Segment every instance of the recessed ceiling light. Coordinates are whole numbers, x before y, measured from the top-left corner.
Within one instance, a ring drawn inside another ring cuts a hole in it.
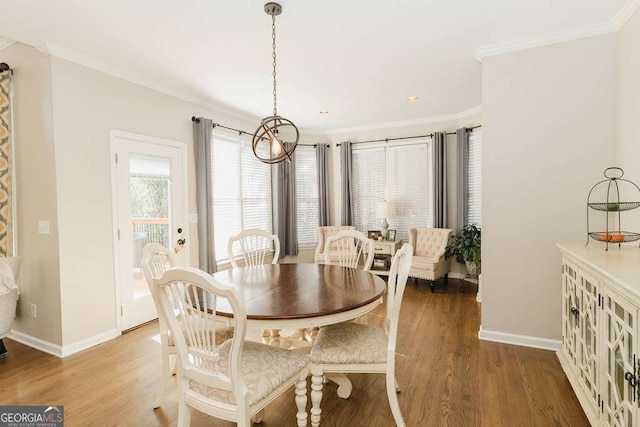
[[[419,100],[420,99],[416,96],[409,96],[411,97],[406,97],[405,100],[407,102],[415,102]]]
[[[325,115],[329,114],[329,111],[323,110],[318,112],[320,113],[318,114]]]

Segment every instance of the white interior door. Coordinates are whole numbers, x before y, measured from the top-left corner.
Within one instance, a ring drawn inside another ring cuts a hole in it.
[[[142,249],[147,243],[156,242],[170,248],[176,246],[187,234],[184,167],[185,149],[183,145],[147,137],[125,134],[113,133],[112,140],[115,163],[114,197],[115,221],[116,275],[120,304],[121,330],[126,330],[157,318],[157,313],[148,287],[141,268]]]

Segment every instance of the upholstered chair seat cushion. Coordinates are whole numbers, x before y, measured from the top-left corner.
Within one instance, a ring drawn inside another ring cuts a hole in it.
[[[215,343],[220,344],[234,337],[234,329],[231,327],[224,327],[222,328],[217,328],[215,331]],[[175,344],[174,339],[172,334],[168,334],[168,346],[174,346]]]
[[[309,357],[286,349],[250,341],[245,341],[242,354],[241,369],[244,380],[248,390],[249,398],[249,404],[252,405],[264,398],[292,377],[298,374],[309,362]],[[235,397],[232,391],[212,388],[197,382],[191,381],[190,386],[194,391],[207,397],[225,403],[236,404]],[[218,347],[219,361],[217,365],[219,374],[223,376],[229,376],[229,354],[233,340],[229,340]]]
[[[413,258],[412,267],[416,269],[420,269],[428,271],[434,271],[438,260],[434,261],[433,257],[429,256],[414,256]]]
[[[385,363],[387,359],[386,351],[388,338],[384,331],[380,328],[354,322],[344,322],[321,328],[314,342],[310,356],[312,363],[339,364],[352,364]]]

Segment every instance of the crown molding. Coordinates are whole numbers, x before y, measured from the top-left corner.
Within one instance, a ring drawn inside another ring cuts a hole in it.
[[[483,46],[476,48],[474,54],[475,58],[481,62],[484,57],[502,54],[535,47],[539,47],[568,41],[616,32],[622,29],[631,17],[637,12],[640,7],[640,0],[627,0],[615,17],[612,19],[603,23],[580,27],[573,29],[556,32],[540,36],[491,45]]]
[[[258,123],[260,119],[233,108],[229,106],[216,103],[156,83],[153,83],[144,77],[113,66],[106,63],[64,47],[48,42],[39,44],[35,47],[40,53],[46,56],[51,56],[84,66],[106,74],[159,92],[213,111],[220,114],[236,119],[251,123],[253,122]]]
[[[458,113],[456,115],[458,119],[459,120],[478,114],[482,113],[482,106],[480,105]]]
[[[16,43],[16,41],[2,36],[0,36],[0,51]]]
[[[544,46],[600,35],[616,32],[617,28],[614,19],[606,22],[582,27],[550,33],[544,35],[485,46],[482,46],[475,49],[475,58],[481,62],[484,57],[497,55],[531,48]]]
[[[456,121],[479,113],[483,110],[481,106],[477,106],[458,113],[446,115],[425,117],[426,118],[415,119],[402,121],[378,123],[378,124],[346,128],[327,130],[325,135],[334,135],[338,134],[360,132],[409,126],[429,124],[451,121]]]
[[[613,20],[615,26],[617,31],[619,31],[637,11],[640,7],[640,0],[628,0]]]

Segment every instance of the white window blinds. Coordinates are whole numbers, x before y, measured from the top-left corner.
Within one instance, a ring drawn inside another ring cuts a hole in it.
[[[376,218],[376,202],[387,201],[394,203],[396,210],[396,218],[388,218],[389,229],[396,229],[396,239],[408,240],[408,228],[430,226],[432,222],[432,196],[431,147],[426,141],[373,148],[353,146],[353,194],[355,227],[361,231],[381,229],[382,218]]]
[[[228,239],[243,230],[254,228],[258,228],[271,233],[272,228],[271,211],[271,166],[261,162],[255,158],[250,143],[239,139],[214,134],[212,155],[213,169],[214,240],[217,262],[223,262],[229,259],[227,248]]]
[[[387,200],[395,204],[397,218],[389,219],[389,228],[398,230],[396,239],[402,239],[408,243],[408,229],[415,227],[427,227],[432,226],[432,177],[431,146],[424,143],[405,146],[391,147],[387,150]]]
[[[468,224],[474,224],[480,228],[482,225],[482,135],[480,131],[476,130],[470,133],[469,142],[468,183],[467,220]]]
[[[318,180],[316,156],[314,147],[298,145],[295,154],[297,213],[298,245],[302,247],[316,246],[318,242],[318,206],[319,202],[318,195]]]
[[[354,225],[357,230],[364,232],[368,230],[379,230],[382,221],[376,219],[376,203],[382,201],[386,201],[386,153],[384,148],[367,148],[361,149],[354,144],[352,147],[352,191],[354,215]]]

